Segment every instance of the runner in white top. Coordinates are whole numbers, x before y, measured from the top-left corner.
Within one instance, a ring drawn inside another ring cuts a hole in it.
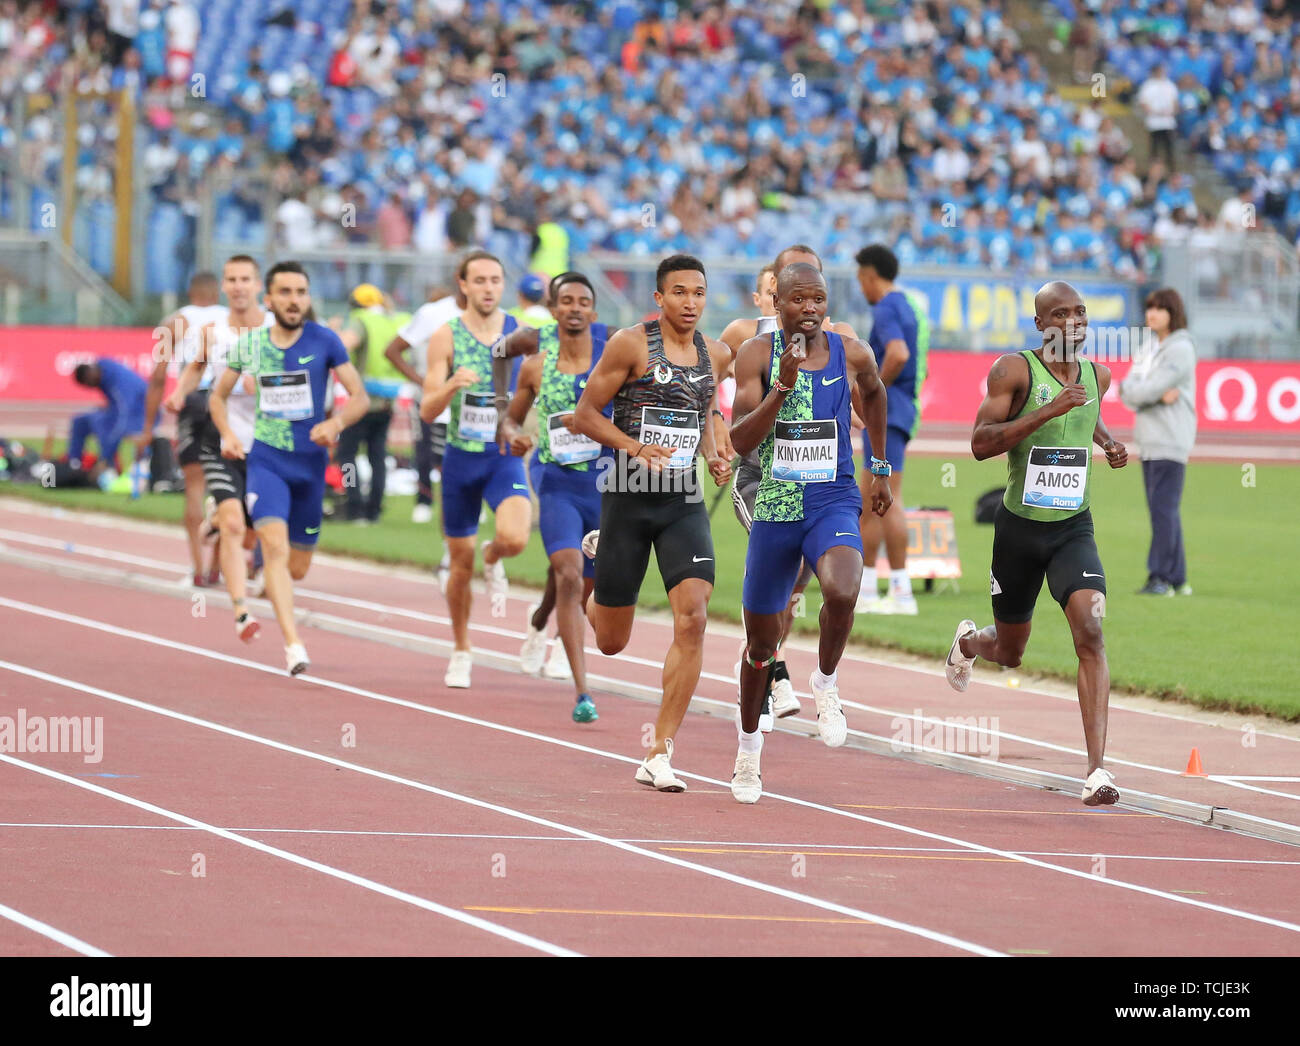
[[[247,642],[257,634],[259,627],[246,608],[247,568],[243,553],[257,542],[245,508],[246,460],[226,458],[221,455],[220,436],[209,417],[199,439],[201,467],[208,493],[216,503],[216,523],[220,532],[220,565],[233,606],[236,635]],[[222,288],[229,303],[217,322],[210,322],[196,332],[194,350],[166,406],[177,410],[195,387],[208,387],[225,370],[227,356],[244,332],[257,327],[269,326],[274,318],[260,304],[260,273],[257,263],[248,255],[235,255],[223,265]],[[252,446],[257,400],[250,375],[237,382],[226,403],[230,427],[246,452]]]
[[[224,314],[226,310],[220,305],[217,278],[212,273],[198,273],[190,280],[189,291],[190,302],[163,320],[153,331],[153,369],[146,394],[144,431],[137,441],[136,456],[140,459],[150,448],[159,405],[162,401],[169,372],[174,373],[186,362],[182,356],[184,342],[190,333]],[[194,397],[188,409],[177,408],[177,455],[184,479],[185,493],[184,523],[190,551],[192,583],[196,588],[215,583],[215,560],[210,573],[204,571],[201,527],[203,522],[204,480],[198,457],[197,436],[207,418],[206,394]]]
[[[406,325],[395,336],[385,350],[386,357],[408,380],[422,390],[427,369],[427,347],[433,333],[467,308],[467,301],[457,288],[456,293],[429,301],[416,310]],[[418,435],[415,441],[415,453],[418,482],[417,500],[412,515],[412,522],[426,523],[432,520],[432,471],[440,467],[451,410],[449,406],[430,424],[419,418],[417,393],[415,421],[418,425]],[[413,350],[411,360],[406,359],[408,350]]]

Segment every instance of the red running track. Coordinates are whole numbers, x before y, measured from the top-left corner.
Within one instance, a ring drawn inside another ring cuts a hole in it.
[[[679,737],[679,770],[693,775],[683,795],[661,795],[631,782],[648,704],[599,693],[600,722],[583,726],[567,720],[570,688],[478,666],[471,692],[445,690],[440,659],[310,627],[304,637],[314,656],[313,678],[285,677],[274,642],[243,649],[229,637],[225,619],[193,618],[185,602],[0,564],[0,715],[102,717],[102,759],[22,752],[0,755],[0,902],[27,922],[0,917],[0,953],[67,954],[35,921],[113,954],[968,954],[1299,954],[1300,856],[1294,848],[1123,809],[1090,811],[1064,797],[777,733],[763,754],[767,796],[754,808],[736,805],[725,784],[734,752],[734,730],[723,718],[690,716]]]

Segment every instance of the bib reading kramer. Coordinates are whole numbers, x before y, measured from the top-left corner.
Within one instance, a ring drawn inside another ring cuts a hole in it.
[[[463,440],[487,443],[495,440],[498,415],[494,402],[493,393],[473,393],[466,390],[461,393],[460,407],[458,413],[458,426],[457,435]]]

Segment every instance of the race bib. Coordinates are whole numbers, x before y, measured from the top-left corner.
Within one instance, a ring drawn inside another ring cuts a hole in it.
[[[593,460],[600,456],[602,446],[583,434],[569,431],[562,420],[566,417],[571,416],[572,412],[558,412],[549,415],[547,421],[550,453],[555,462],[561,465],[571,465]]]
[[[1081,508],[1086,492],[1089,448],[1064,448],[1032,447],[1027,464],[1022,502],[1024,506],[1068,510]]]
[[[474,394],[464,391],[459,414],[458,434],[461,439],[488,443],[495,442],[498,416],[492,393]]]
[[[817,483],[834,481],[838,470],[838,435],[836,419],[814,421],[776,421],[771,472],[771,479],[799,483]]]
[[[312,391],[308,372],[303,371],[264,373],[257,376],[259,391],[259,409],[264,416],[290,421],[304,420],[313,417],[314,411]]]
[[[666,467],[674,470],[693,469],[700,438],[698,410],[680,410],[647,406],[642,408],[641,439],[643,443],[659,445],[673,450]]]

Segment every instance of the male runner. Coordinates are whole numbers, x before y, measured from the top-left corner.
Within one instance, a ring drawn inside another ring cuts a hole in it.
[[[857,340],[822,330],[827,310],[826,282],[815,265],[795,262],[779,271],[776,300],[780,329],[746,341],[738,356],[733,445],[743,454],[758,449],[762,471],[747,551],[743,604],[748,645],[742,659],[739,743],[732,783],[733,796],[742,803],[755,803],[761,795],[760,758],[762,743],[759,719],[767,677],[785,627],[785,616],[801,563],[811,564],[818,577],[823,597],[818,667],[809,679],[817,709],[819,734],[829,747],[844,745],[848,727],[838,697],[837,668],[852,627],[863,561],[858,523],[863,501],[854,477],[851,384],[858,388],[871,446],[884,449],[888,398],[870,350]],[[872,458],[872,511],[883,516],[892,501],[888,463]]]
[[[199,459],[208,495],[214,500],[221,568],[232,604],[237,638],[247,642],[255,637],[260,627],[246,607],[247,569],[243,553],[257,541],[245,501],[247,486],[247,459],[222,456],[220,432],[210,418],[205,397],[202,429],[197,435]],[[198,344],[165,405],[169,410],[180,411],[192,400],[194,388],[211,388],[214,378],[223,374],[230,352],[244,334],[273,324],[273,316],[262,309],[259,299],[260,271],[257,262],[248,255],[234,255],[223,264],[222,285],[229,307],[218,321],[193,330]],[[257,398],[254,380],[249,374],[234,384],[224,404],[231,431],[246,455],[254,441]]]
[[[457,286],[455,294],[441,295],[439,288],[433,290],[428,301],[417,309],[408,322],[390,341],[384,351],[389,362],[409,381],[422,391],[425,381],[428,357],[428,343],[434,332],[460,314],[467,306],[467,301]],[[417,484],[416,503],[412,512],[412,523],[427,523],[432,521],[432,472],[440,469],[445,451],[447,427],[450,420],[450,410],[446,409],[430,423],[420,418],[417,404],[415,420],[419,427],[414,449]],[[405,358],[408,351],[412,353],[410,362]]]
[[[787,265],[800,262],[811,264],[822,272],[822,261],[812,247],[805,244],[794,244],[782,250],[771,265],[765,267],[760,273],[758,290],[753,295],[754,304],[760,307],[760,317],[735,319],[722,333],[721,340],[733,351],[728,373],[734,378],[736,359],[740,346],[751,337],[773,333],[778,327],[774,300],[777,273]],[[763,732],[770,732],[775,718],[783,718],[797,714],[801,707],[791,682],[781,649],[792,625],[795,603],[813,576],[811,567],[805,562],[800,568],[786,616],[776,660],[772,667],[760,722]],[[758,455],[755,450],[742,458],[733,483],[733,504],[737,518],[748,533],[753,519],[754,501],[762,476]],[[839,333],[843,337],[856,338],[855,330],[848,324],[832,322],[828,316],[823,323],[823,330]],[[733,422],[738,420],[733,401]],[[859,425],[856,410],[852,424]]]
[[[209,409],[221,439],[221,455],[234,459],[247,458],[247,507],[263,548],[265,587],[284,637],[287,668],[291,675],[300,675],[310,664],[296,629],[293,610],[293,581],[305,578],[320,533],[328,449],[337,444],[340,433],[367,413],[369,402],[363,383],[338,335],[325,326],[304,319],[312,305],[308,277],[300,263],[286,260],[271,267],[266,276],[266,303],[275,323],[249,331],[229,354],[226,371],[214,383]],[[255,379],[258,398],[252,447],[247,450],[232,427],[227,400],[244,373]],[[325,406],[331,370],[347,391],[348,401],[341,413],[326,419]]]
[[[546,632],[548,620],[556,604],[556,580],[554,567],[548,564],[547,578],[541,601],[529,608],[526,621],[526,633],[520,656],[522,670],[529,674],[541,673],[545,678],[560,679],[572,678],[572,669],[562,641],[555,646],[550,657],[546,657],[547,642]],[[496,347],[493,356],[493,380],[496,404],[501,424],[498,429],[497,442],[504,450],[510,443],[503,429],[510,402],[508,389],[513,360],[516,356],[537,354],[540,344],[538,328],[525,325],[518,328]],[[563,283],[575,281],[591,286],[584,274],[571,271],[552,278],[547,289],[546,301],[556,323],[559,319],[557,300],[558,289]],[[608,327],[595,319],[593,289],[593,308],[589,317],[588,329],[593,343],[602,345],[608,340]],[[543,474],[539,454],[535,453],[529,462],[529,478],[534,494],[539,496]]]
[[[1100,416],[1100,402],[1110,385],[1110,370],[1076,355],[1087,333],[1087,310],[1077,290],[1059,280],[1041,287],[1035,298],[1036,326],[1044,335],[1040,348],[1001,356],[992,366],[972,434],[972,452],[977,460],[1008,454],[1009,483],[995,518],[991,573],[994,624],[979,631],[971,619],[960,622],[945,665],[948,680],[955,690],[966,691],[976,656],[1007,667],[1019,667],[1031,630],[1031,617],[1044,579],[1066,615],[1078,658],[1077,686],[1088,755],[1088,774],[1081,798],[1087,806],[1116,803],[1120,797],[1111,772],[1103,768],[1108,713],[1109,673],[1102,633],[1106,586],[1090,513],[1091,443],[1101,446],[1112,469],[1126,465],[1127,448],[1112,438]]]
[[[886,614],[916,615],[918,610],[906,564],[908,537],[902,489],[905,449],[915,430],[919,413],[920,367],[922,362],[919,347],[920,323],[910,300],[895,284],[899,268],[897,257],[884,244],[872,244],[857,252],[859,286],[873,310],[873,324],[868,340],[875,357],[882,383],[886,386],[889,400],[888,441],[884,454],[891,467],[892,506],[882,520],[865,513],[860,524],[865,557],[862,590],[856,608],[858,612]],[[884,600],[878,597],[876,557],[883,536],[890,565],[889,595]],[[861,482],[865,485],[867,475],[864,471]]]
[[[595,312],[595,293],[586,277],[576,272],[558,277],[554,308],[558,321],[537,330],[541,352],[530,356],[520,369],[517,390],[502,424],[502,435],[517,456],[526,455],[534,443],[520,429],[528,410],[536,403],[539,421],[537,449],[542,471],[537,489],[542,539],[554,574],[560,636],[574,682],[577,700],[571,716],[577,722],[590,722],[599,717],[586,686],[584,647],[585,619],[583,607],[592,585],[595,563],[582,552],[583,536],[599,527],[601,507],[598,462],[607,451],[592,439],[575,431],[575,407],[603,350],[605,341],[592,338],[591,325]]]
[[[518,555],[526,545],[531,525],[531,507],[523,462],[495,445],[498,421],[491,380],[492,345],[516,328],[516,321],[500,308],[505,271],[498,258],[478,249],[464,256],[458,270],[458,283],[469,304],[465,311],[435,332],[429,342],[427,373],[421,407],[421,420],[432,421],[450,404],[452,413],[441,486],[444,532],[451,561],[445,592],[453,627],[455,645],[443,682],[449,688],[468,688],[471,682],[472,656],[469,635],[472,577],[481,505],[485,500],[495,515],[495,537],[483,547],[484,575],[492,602],[503,602],[509,591],[502,560]]]
[[[217,277],[209,272],[199,272],[192,277],[188,289],[189,303],[163,320],[155,330],[154,368],[150,375],[146,396],[145,415],[147,422],[137,448],[137,457],[149,446],[159,406],[163,401],[167,376],[173,362],[181,369],[193,358],[199,329],[224,319],[227,310],[220,303]],[[194,587],[202,587],[216,581],[215,577],[205,573],[203,565],[204,479],[199,450],[200,437],[209,424],[207,399],[212,377],[210,372],[204,372],[204,381],[196,387],[178,411],[176,451],[184,482],[185,499],[183,520],[190,552]]]
[[[662,318],[617,331],[609,340],[577,405],[576,430],[617,451],[602,478],[601,528],[584,538],[584,551],[596,559],[594,593],[586,608],[601,652],[611,656],[623,650],[630,639],[639,592],[653,547],[674,618],[674,639],[664,658],[663,691],[653,747],[634,775],[638,782],[672,793],[687,789],[671,768],[674,740],[700,676],[708,602],[714,583],[714,552],[709,518],[699,485],[695,462],[701,447],[716,485],[730,480],[730,440],[719,445],[710,419],[717,403],[716,387],[726,370],[729,350],[697,331],[707,297],[704,264],[689,255],[672,255],[657,266],[655,300]],[[613,420],[603,413],[612,400]]]

